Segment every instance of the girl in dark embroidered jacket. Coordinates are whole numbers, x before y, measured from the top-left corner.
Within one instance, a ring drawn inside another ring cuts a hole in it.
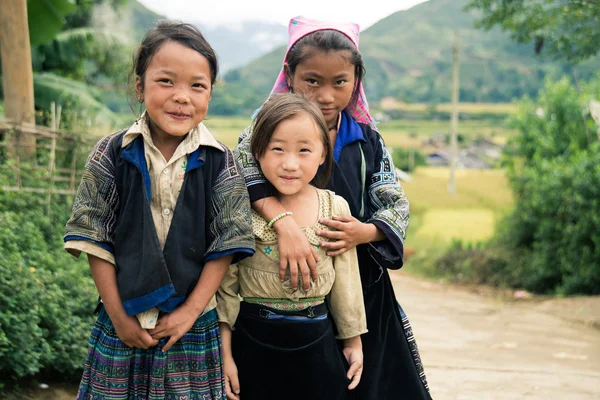
[[[358,26],[354,24],[333,24],[297,17],[290,21],[289,29],[290,39],[282,70],[271,93],[290,91],[304,94],[316,102],[325,116],[334,150],[333,172],[327,188],[342,196],[349,204],[352,217],[339,216],[320,222],[336,231],[320,231],[316,233],[324,238],[321,246],[328,249],[328,255],[336,256],[353,247],[357,250],[369,332],[363,335],[364,369],[361,382],[355,390],[356,399],[430,399],[427,383],[415,341],[407,319],[396,299],[387,269],[397,269],[402,266],[405,234],[409,221],[409,205],[402,188],[395,178],[394,165],[368,111],[368,107],[362,86],[364,67],[358,48]],[[284,277],[289,266],[293,285],[309,289],[310,279],[317,280],[315,267],[317,256],[291,218],[283,218],[273,224],[278,236],[280,260],[280,279]],[[287,210],[272,196],[272,189],[262,175],[249,149],[251,130],[247,129],[241,136],[233,155],[240,161],[253,208],[268,221]]]
[[[102,300],[98,317],[90,338],[88,355],[77,399],[222,399],[224,395],[220,338],[215,308],[215,294],[230,264],[254,253],[250,206],[246,188],[230,151],[214,139],[203,123],[217,73],[217,56],[199,31],[191,25],[163,22],[147,33],[138,49],[132,73],[139,102],[145,104],[146,112],[128,129],[101,139],[90,154],[74,203],[72,216],[66,225],[65,248],[77,257],[82,251],[87,253],[93,277]]]

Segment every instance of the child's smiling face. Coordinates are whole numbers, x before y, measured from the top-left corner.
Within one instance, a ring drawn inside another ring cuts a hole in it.
[[[197,51],[176,42],[165,42],[154,55],[145,72],[143,83],[140,77],[136,77],[136,91],[145,104],[147,113],[150,119],[150,129],[152,134],[161,137],[173,136],[180,137],[184,136],[204,119],[207,113],[212,90],[211,79],[211,70],[207,59]]]
[[[302,193],[310,187],[309,185],[315,176],[319,167],[325,160],[326,154],[321,132],[313,119],[306,114],[302,113],[279,123],[272,135],[265,152],[258,160],[262,171],[266,178],[282,196],[293,196]]]

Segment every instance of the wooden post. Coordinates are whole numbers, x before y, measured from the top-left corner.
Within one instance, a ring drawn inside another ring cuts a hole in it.
[[[3,90],[4,96],[5,117],[21,124],[35,124],[33,77],[27,13],[27,0],[1,0],[0,13],[0,53],[2,61]],[[9,157],[14,156],[19,151],[21,158],[34,159],[36,152],[36,136],[20,133],[17,128],[16,133],[7,138],[7,150]]]
[[[61,107],[59,104],[58,111],[56,105],[53,101],[51,105],[52,139],[48,167],[49,180],[48,184],[47,201],[47,216],[50,216],[51,212],[52,195],[54,183],[54,175],[56,152],[56,142],[61,111]]]
[[[450,152],[451,156],[450,165],[450,176],[448,186],[448,191],[451,195],[456,193],[455,173],[456,168],[458,148],[457,143],[458,118],[459,96],[459,35],[458,30],[455,33],[455,39],[453,47],[453,77],[452,100],[451,138],[450,143]]]

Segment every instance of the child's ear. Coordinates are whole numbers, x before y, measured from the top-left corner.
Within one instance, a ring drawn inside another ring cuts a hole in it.
[[[325,150],[325,148],[322,152],[321,160],[320,161],[319,165],[323,165],[326,159],[327,154]]]
[[[285,62],[283,69],[284,67],[284,73],[287,83],[289,89],[292,89],[293,85],[292,86],[293,81],[289,68],[288,64],[286,63]]]
[[[135,90],[137,98],[140,102],[144,100],[143,97],[143,82],[141,77],[140,76],[136,76],[135,81]]]

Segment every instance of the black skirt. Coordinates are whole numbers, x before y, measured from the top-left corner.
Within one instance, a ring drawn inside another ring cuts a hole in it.
[[[431,400],[423,368],[417,346],[408,320],[396,298],[388,271],[384,268],[380,268],[370,257],[361,257],[360,268],[367,320],[368,332],[361,336],[364,356],[364,367],[361,382],[355,390],[356,400]]]
[[[301,400],[344,400],[355,399],[353,391],[346,389],[350,382],[346,377],[348,366],[334,335],[332,322],[329,318],[325,304],[299,312],[284,312],[259,305],[242,302],[241,309],[232,334],[232,351],[238,370],[240,385],[240,397],[244,400],[268,400],[272,399]]]

